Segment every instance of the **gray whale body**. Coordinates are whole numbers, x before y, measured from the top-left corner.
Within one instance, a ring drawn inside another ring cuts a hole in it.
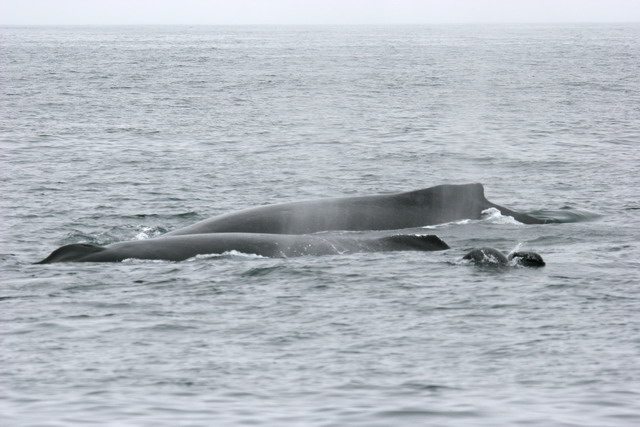
[[[480,219],[483,211],[489,208],[496,208],[504,215],[508,215],[525,224],[538,224],[546,222],[526,214],[516,212],[488,201],[485,197],[483,185],[477,183],[460,185],[441,185],[419,190],[397,194],[324,199],[268,205],[250,208],[210,218],[186,227],[169,232],[159,237],[195,234],[229,232],[250,233],[304,234],[322,231],[338,231],[391,230],[425,226],[466,219]]]
[[[152,239],[114,243],[103,247],[85,244],[70,244],[57,249],[37,264],[46,264],[60,262],[118,262],[129,259],[180,261],[200,255],[221,254],[232,251],[269,257],[292,257],[308,255],[323,255],[364,252],[411,251],[435,251],[449,249],[449,246],[435,235],[394,235],[382,237],[299,235],[266,234],[258,233],[211,233],[161,237]]]

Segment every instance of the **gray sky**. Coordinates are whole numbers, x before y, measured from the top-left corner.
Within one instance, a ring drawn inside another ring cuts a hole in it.
[[[414,24],[449,23],[611,22],[640,22],[640,0],[0,0],[0,24],[34,25],[53,24],[230,24]]]

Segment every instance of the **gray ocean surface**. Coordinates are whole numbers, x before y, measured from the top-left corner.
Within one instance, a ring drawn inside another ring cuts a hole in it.
[[[640,24],[574,25],[342,27],[0,27],[0,424],[4,426],[546,426],[638,426],[640,417]],[[453,248],[447,251],[359,254],[273,259],[242,254],[202,257],[178,263],[130,261],[119,264],[33,264],[61,245],[78,242],[101,244],[153,237],[208,217],[256,205],[328,197],[394,193],[437,185],[483,182],[489,201],[561,222],[527,226],[500,216],[441,225],[422,231],[437,234]],[[539,251],[548,263],[543,269],[483,269],[458,262],[467,250],[481,246]]]

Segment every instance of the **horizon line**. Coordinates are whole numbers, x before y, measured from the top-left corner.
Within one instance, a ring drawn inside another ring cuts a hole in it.
[[[32,27],[75,26],[79,27],[98,26],[197,26],[204,27],[209,26],[232,27],[255,26],[327,26],[342,26],[346,27],[361,26],[427,26],[450,25],[561,25],[582,24],[586,25],[611,24],[640,24],[640,20],[591,21],[585,20],[583,21],[466,21],[434,22],[414,23],[406,22],[352,23],[4,23],[0,22],[0,26],[5,27]]]

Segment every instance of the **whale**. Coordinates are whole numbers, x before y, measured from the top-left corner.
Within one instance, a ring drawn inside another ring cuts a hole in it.
[[[484,247],[471,250],[462,259],[479,266],[496,267],[504,267],[512,265],[517,265],[527,267],[542,267],[547,265],[540,254],[530,251],[515,251],[505,256],[502,252],[497,249],[488,247]]]
[[[333,255],[362,252],[419,251],[436,251],[450,249],[447,244],[435,235],[413,235],[401,234],[378,237],[355,235],[295,235],[252,233],[208,233],[164,237],[115,243],[105,246],[75,243],[63,246],[55,250],[46,258],[35,264],[46,264],[62,262],[119,262],[129,259],[174,261],[181,261],[201,255],[211,255],[237,252],[275,258],[285,258],[309,255]]]
[[[158,237],[210,233],[247,233],[302,234],[330,231],[394,230],[427,226],[467,219],[480,219],[485,209],[494,208],[524,224],[541,224],[547,221],[494,204],[486,199],[483,186],[479,183],[457,185],[441,185],[409,192],[368,196],[332,198],[267,205],[249,208],[209,218],[191,225],[168,232]]]

